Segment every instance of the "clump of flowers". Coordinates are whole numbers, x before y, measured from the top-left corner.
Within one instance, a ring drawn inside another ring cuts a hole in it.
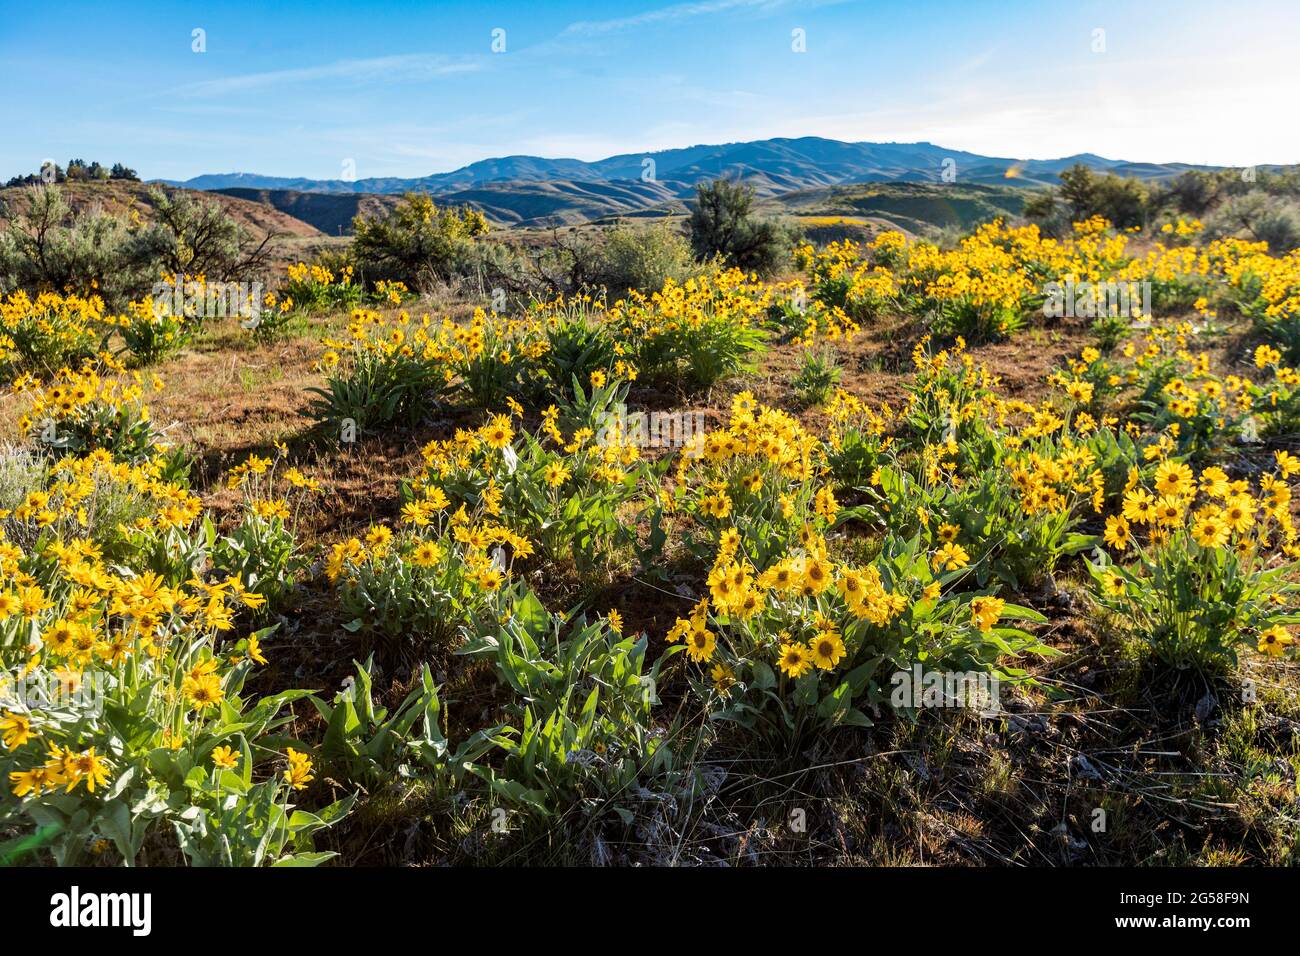
[[[1159,463],[1152,481],[1143,481],[1135,470],[1124,496],[1122,510],[1106,518],[1105,539],[1109,549],[1090,564],[1096,600],[1163,661],[1175,667],[1220,668],[1234,661],[1242,644],[1255,644],[1267,653],[1281,653],[1289,644],[1285,626],[1300,620],[1292,609],[1295,584],[1290,577],[1300,552],[1291,515],[1290,477],[1300,471],[1300,462],[1285,452],[1277,453],[1277,471],[1263,475],[1257,487],[1229,477],[1219,466],[1209,466],[1198,474],[1185,463],[1169,458]]]

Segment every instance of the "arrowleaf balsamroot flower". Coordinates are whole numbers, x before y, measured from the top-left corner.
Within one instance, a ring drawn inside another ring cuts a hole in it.
[[[285,780],[293,789],[302,790],[314,779],[312,762],[308,756],[291,747],[286,750],[288,766],[283,775]]]

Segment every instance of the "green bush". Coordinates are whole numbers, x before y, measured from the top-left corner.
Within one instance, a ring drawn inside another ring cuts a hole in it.
[[[258,240],[224,210],[218,201],[198,198],[180,191],[169,192],[155,187],[146,195],[153,209],[152,221],[134,236],[129,251],[133,266],[143,270],[154,280],[160,271],[177,277],[202,275],[209,281],[235,281],[259,274],[267,267],[273,250],[270,236]]]
[[[788,259],[793,243],[791,234],[774,220],[757,217],[752,210],[754,191],[751,187],[721,179],[698,186],[696,200],[690,219],[691,246],[696,256],[703,260],[722,259],[729,265],[751,272],[767,275],[776,272]]]
[[[157,276],[156,268],[151,274],[132,252],[132,236],[124,219],[97,211],[73,212],[58,186],[35,186],[24,191],[21,200],[6,204],[4,214],[6,228],[0,231],[0,290],[66,291],[86,296],[97,291],[110,306],[122,306],[128,299],[142,293]]]
[[[1232,196],[1214,211],[1206,225],[1207,234],[1213,237],[1234,236],[1267,243],[1272,255],[1283,255],[1295,248],[1300,248],[1300,210],[1295,202],[1259,193]]]
[[[387,215],[371,217],[359,215],[354,219],[354,237],[351,248],[352,259],[367,281],[401,281],[411,288],[424,288],[438,280],[447,280],[464,273],[474,259],[472,253],[473,239],[488,232],[488,222],[481,213],[468,207],[439,208],[427,194],[407,193]]]
[[[658,290],[670,279],[681,284],[699,271],[692,257],[691,245],[683,235],[666,222],[651,225],[618,225],[608,232],[603,248],[596,254],[592,277],[594,283],[605,287],[611,296],[620,296],[633,289],[651,291]]]
[[[1060,173],[1060,186],[1031,198],[1024,208],[1025,215],[1058,229],[1069,222],[1082,221],[1100,215],[1120,229],[1144,225],[1148,217],[1150,198],[1146,187],[1137,180],[1111,174],[1099,175],[1080,162]]]
[[[53,291],[100,295],[111,310],[123,311],[130,301],[144,298],[164,274],[178,277],[203,275],[209,282],[235,281],[256,276],[266,268],[273,250],[270,237],[255,239],[216,202],[196,198],[177,191],[151,190],[147,195],[154,211],[149,224],[133,224],[124,218],[95,209],[74,212],[57,184],[26,189],[19,200],[5,205],[6,228],[0,231],[0,290]]]

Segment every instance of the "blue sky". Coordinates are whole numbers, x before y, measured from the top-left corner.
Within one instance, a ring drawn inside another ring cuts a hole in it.
[[[1294,0],[1100,2],[803,0],[692,0],[688,2],[409,2],[111,3],[7,4],[1,24],[0,178],[36,170],[44,158],[125,161],[147,178],[182,178],[213,171],[339,179],[351,159],[357,177],[425,175],[491,156],[521,153],[594,159],[615,153],[780,136],[820,135],[849,140],[929,142],[1003,157],[1048,158],[1088,151],[1123,159],[1241,164],[1300,161],[1300,127],[1293,121],[1300,76],[1300,7]],[[195,29],[204,31],[207,52],[193,52]],[[505,52],[492,51],[494,30],[504,30]],[[805,52],[793,50],[795,30],[803,30]]]

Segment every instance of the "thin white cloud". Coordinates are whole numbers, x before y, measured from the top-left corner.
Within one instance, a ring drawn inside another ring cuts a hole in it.
[[[218,96],[284,85],[343,80],[357,83],[366,82],[422,81],[447,75],[478,71],[483,65],[479,58],[417,53],[366,59],[343,60],[317,66],[240,75],[199,82],[182,87],[179,92],[195,96]]]
[[[595,36],[631,30],[646,26],[658,25],[740,9],[756,10],[766,12],[792,5],[808,6],[825,4],[802,2],[795,0],[700,0],[696,2],[681,3],[625,17],[602,20],[584,20],[571,23],[561,32],[560,37],[573,36]],[[829,2],[841,2],[841,0],[829,0]]]

